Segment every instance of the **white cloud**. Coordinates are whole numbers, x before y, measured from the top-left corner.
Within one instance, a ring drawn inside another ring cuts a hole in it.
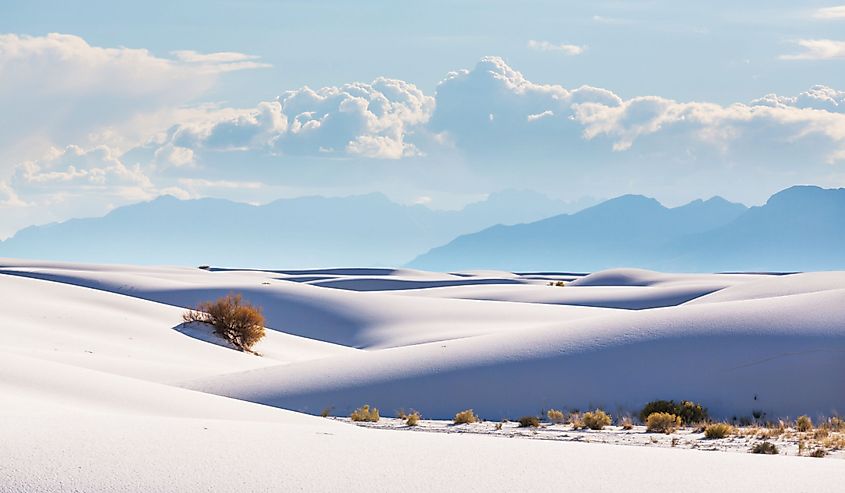
[[[845,58],[845,41],[841,41],[826,39],[801,39],[794,42],[805,50],[796,54],[789,54],[781,55],[779,59],[786,60],[821,60]]]
[[[785,96],[779,96],[775,94],[769,94],[763,97],[752,101],[753,105],[777,107],[784,107],[807,108],[824,110],[832,112],[845,113],[845,91],[841,91],[822,85],[816,85],[809,90],[793,97]]]
[[[173,59],[159,57],[144,49],[97,47],[74,35],[52,33],[45,36],[0,35],[0,105],[5,115],[14,115],[14,124],[5,125],[0,135],[0,171],[16,162],[38,158],[49,146],[63,147],[70,144],[95,145],[102,144],[130,146],[148,138],[150,134],[185,117],[182,106],[189,101],[199,97],[212,87],[221,72],[262,66],[252,56],[235,53],[211,53],[181,52]],[[110,136],[113,140],[104,141],[103,136]]]
[[[835,6],[823,8],[819,9],[814,12],[814,17],[818,19],[830,20],[841,19],[845,19],[845,5],[840,6]]]
[[[556,52],[568,55],[580,55],[585,51],[586,47],[572,44],[556,44],[546,41],[529,40],[527,44],[528,48],[536,51],[551,52]]]
[[[420,129],[428,120],[433,108],[433,98],[424,94],[412,84],[398,80],[379,78],[369,84],[355,83],[337,87],[326,87],[315,90],[307,87],[286,92],[275,101],[263,102],[253,109],[241,110],[207,120],[179,126],[171,130],[170,135],[163,147],[174,146],[192,151],[191,158],[202,151],[263,150],[268,153],[291,155],[360,156],[371,158],[394,159],[419,154],[417,147],[406,139],[416,129]]]
[[[218,73],[249,69],[268,68],[272,66],[266,63],[258,62],[259,56],[251,55],[235,52],[217,52],[205,54],[190,50],[180,50],[171,52],[177,60],[200,67],[205,71],[212,73]]]

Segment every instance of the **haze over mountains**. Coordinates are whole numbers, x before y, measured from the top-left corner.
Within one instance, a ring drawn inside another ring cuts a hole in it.
[[[406,266],[439,271],[481,269],[589,272],[619,266],[681,271],[788,271],[845,269],[845,190],[798,185],[773,195],[764,206],[750,208],[715,197],[668,209],[654,199],[636,195],[621,196],[570,214],[562,213],[579,209],[581,204],[556,201],[535,192],[506,190],[458,211],[436,211],[420,205],[399,205],[380,194],[336,198],[312,197],[279,200],[260,207],[218,199],[180,200],[167,196],[149,202],[118,208],[105,216],[27,228],[0,244],[0,257],[119,263],[243,266],[262,268],[306,268],[352,266]]]
[[[773,195],[763,206],[749,208],[717,198],[694,202],[678,208],[666,208],[653,199],[630,195],[617,198],[571,215],[561,215],[532,223],[509,226],[495,226],[474,234],[464,235],[415,259],[408,266],[423,269],[440,270],[463,269],[552,270],[593,271],[616,266],[633,266],[652,269],[692,271],[788,271],[845,269],[845,189],[824,189],[812,186],[795,186]]]
[[[377,193],[339,198],[307,197],[277,200],[261,207],[219,199],[179,200],[168,195],[152,201],[118,208],[103,217],[80,219],[23,229],[0,244],[0,257],[12,257],[95,262],[194,265],[205,264],[262,268],[327,267],[350,265],[392,266],[403,264],[431,248],[444,244],[459,235],[473,232],[498,223],[512,224],[536,220],[564,212],[575,211],[596,202],[590,199],[573,202],[563,202],[532,191],[505,190],[490,195],[486,200],[468,205],[460,211],[437,211],[421,205],[400,205]]]

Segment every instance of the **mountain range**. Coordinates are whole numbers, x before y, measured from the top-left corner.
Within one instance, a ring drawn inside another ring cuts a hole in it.
[[[205,264],[263,268],[324,267],[347,265],[396,266],[435,246],[444,244],[459,235],[480,230],[497,223],[515,224],[535,220],[564,212],[571,212],[595,203],[591,198],[572,203],[560,201],[532,191],[506,190],[489,195],[486,200],[468,205],[458,211],[439,211],[420,205],[400,205],[377,193],[346,197],[305,197],[279,200],[258,206],[218,199],[179,200],[171,196],[163,196],[151,201],[117,208],[103,217],[78,219],[25,228],[0,244],[0,257],[11,257],[88,262],[196,265]]]
[[[845,269],[845,189],[825,189],[813,186],[795,186],[775,194],[762,206],[750,208],[715,197],[706,201],[695,201],[681,207],[666,208],[654,199],[633,195],[619,197],[573,214],[564,214],[531,223],[509,226],[497,225],[476,233],[461,236],[420,256],[407,265],[415,268],[435,270],[471,269],[544,270],[592,271],[621,266],[678,271],[789,271]]]
[[[405,266],[438,271],[489,269],[516,271],[592,271],[622,266],[674,271],[788,271],[845,269],[845,189],[825,189],[813,186],[794,186],[772,196],[764,205],[751,208],[716,197],[670,208],[642,195],[624,195],[578,211],[583,204],[564,203],[531,191],[504,191],[457,211],[436,211],[421,205],[400,205],[379,194],[335,198],[315,197],[284,199],[258,206],[217,199],[179,200],[169,196],[116,209],[104,216],[26,228],[0,244],[0,257],[11,257],[92,262],[198,265],[269,268],[293,268],[354,266]]]

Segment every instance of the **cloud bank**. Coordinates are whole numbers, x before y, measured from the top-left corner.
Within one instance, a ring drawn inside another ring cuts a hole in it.
[[[61,213],[78,214],[168,193],[184,197],[236,189],[263,190],[278,186],[295,187],[296,179],[316,187],[331,178],[351,193],[372,190],[375,182],[403,185],[410,201],[459,189],[479,194],[516,185],[552,193],[564,185],[606,196],[632,191],[657,194],[684,188],[699,196],[704,189],[726,190],[750,180],[759,184],[761,195],[798,181],[827,185],[845,184],[845,91],[820,85],[796,95],[767,94],[755,100],[725,105],[703,101],[678,101],[655,94],[624,98],[608,89],[584,85],[572,88],[533,81],[498,57],[483,57],[474,67],[448,73],[430,95],[408,81],[386,78],[319,88],[304,87],[280,92],[279,97],[244,108],[197,103],[219,77],[233,71],[265,67],[257,56],[233,52],[201,53],[182,49],[162,58],[142,49],[94,47],[77,36],[55,34],[39,37],[0,35],[0,103],[20,117],[14,126],[0,131],[0,209],[36,209],[53,219],[61,202]],[[557,51],[562,46],[535,41],[534,49]],[[801,44],[810,52],[822,48]]]

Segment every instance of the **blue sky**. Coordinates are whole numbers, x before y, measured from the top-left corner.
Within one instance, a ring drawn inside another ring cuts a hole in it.
[[[167,193],[183,197],[218,196],[253,202],[306,194],[336,195],[380,191],[401,202],[452,208],[504,188],[531,188],[559,198],[645,193],[672,205],[715,194],[754,204],[778,189],[796,183],[845,186],[845,4],[830,2],[504,2],[180,1],[164,2],[4,2],[0,8],[0,99],[8,120],[0,132],[0,238],[25,225],[107,212],[110,208]]]

